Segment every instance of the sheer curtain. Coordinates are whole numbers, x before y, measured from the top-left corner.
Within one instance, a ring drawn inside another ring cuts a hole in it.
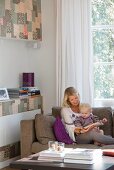
[[[81,98],[82,101],[91,103],[92,99],[91,92],[91,84],[92,86],[90,79],[91,74],[90,61],[90,46],[89,48],[90,41],[89,16],[90,18],[89,10],[89,6],[90,0],[57,0],[57,5],[56,3],[57,11],[56,33],[56,82],[57,106],[61,105],[65,88],[69,86],[73,86],[79,91]]]

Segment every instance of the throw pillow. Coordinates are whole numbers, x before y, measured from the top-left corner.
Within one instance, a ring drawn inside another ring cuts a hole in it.
[[[65,128],[62,122],[60,117],[58,116],[55,121],[53,125],[53,128],[55,136],[57,140],[57,141],[62,142],[66,144],[70,144],[74,143],[72,139],[70,138],[68,133],[67,133]]]
[[[53,132],[53,126],[52,128],[55,118],[53,116],[38,114],[36,114],[35,119],[35,125],[36,137],[39,142],[39,143],[44,144],[49,144],[47,143],[51,140],[55,141],[56,140]]]

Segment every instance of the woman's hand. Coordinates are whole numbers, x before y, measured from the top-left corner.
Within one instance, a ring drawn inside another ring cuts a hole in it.
[[[88,131],[92,129],[88,128],[89,129],[85,128],[87,129],[83,128],[80,133],[81,134],[88,132]]]
[[[75,127],[74,131],[76,134],[80,134],[82,129],[84,128],[82,127]]]

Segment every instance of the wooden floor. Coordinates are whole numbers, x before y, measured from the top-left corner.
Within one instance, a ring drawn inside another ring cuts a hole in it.
[[[19,170],[21,169],[16,169],[8,167],[4,167],[6,168],[0,169],[1,170]]]

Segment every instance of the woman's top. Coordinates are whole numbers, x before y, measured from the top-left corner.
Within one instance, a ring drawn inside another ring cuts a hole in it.
[[[76,141],[75,137],[74,132],[75,127],[74,122],[76,119],[80,114],[78,113],[73,112],[71,109],[72,108],[64,108],[66,107],[62,108],[61,112],[61,116],[63,124],[64,124],[65,128],[68,133],[70,137],[73,141]]]

